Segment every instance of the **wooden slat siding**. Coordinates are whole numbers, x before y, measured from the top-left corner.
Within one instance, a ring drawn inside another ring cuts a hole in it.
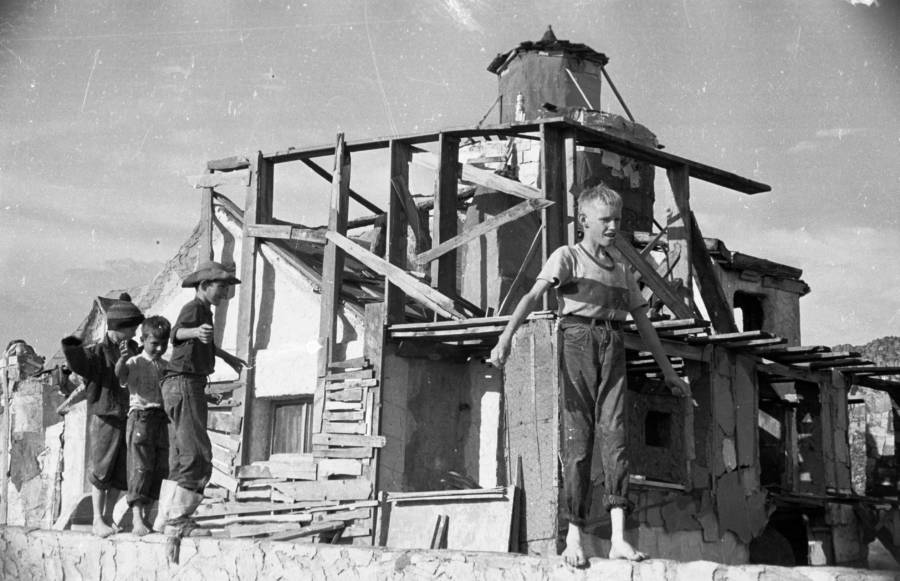
[[[508,223],[532,213],[537,210],[544,209],[554,203],[547,200],[528,200],[514,206],[471,227],[464,232],[424,253],[418,255],[416,259],[419,264],[424,265],[455,250],[461,246]]]
[[[204,261],[213,260],[213,249],[212,245],[213,227],[213,191],[211,187],[209,188],[204,188],[201,197],[201,223],[202,227],[200,240],[199,255],[199,261]],[[206,171],[211,174],[211,169]]]
[[[359,370],[342,372],[329,374],[324,377],[326,382],[334,382],[350,380],[365,380],[374,378],[374,371],[371,369],[361,369]]]
[[[308,228],[286,224],[278,224],[264,225],[254,224],[247,227],[248,234],[254,237],[263,238],[296,240],[317,243],[325,243],[325,238],[324,229]]]
[[[313,444],[320,446],[328,445],[332,446],[355,447],[369,447],[380,448],[385,445],[386,441],[385,436],[375,435],[334,434],[321,433],[313,435]]]
[[[544,208],[543,219],[541,265],[545,263],[550,254],[559,247],[566,244],[566,214],[567,208],[565,142],[563,130],[557,126],[541,125],[541,185],[542,197],[554,204]],[[543,308],[553,310],[556,306],[556,293],[545,293],[543,297]]]
[[[433,208],[433,223],[432,244],[435,249],[446,241],[454,238],[458,232],[457,216],[459,164],[459,139],[442,133],[439,138],[439,149],[434,203]],[[449,297],[455,297],[458,293],[456,280],[458,259],[456,252],[451,252],[439,258],[431,267],[432,280],[439,292]]]
[[[353,380],[334,382],[335,383],[326,382],[325,388],[326,392],[335,391],[358,387],[375,387],[378,385],[378,381],[374,379],[367,379],[365,380]]]
[[[667,281],[660,276],[652,265],[636,251],[629,240],[622,236],[617,236],[614,243],[615,247],[626,261],[641,275],[642,282],[651,289],[656,296],[661,299],[668,308],[680,319],[688,319],[695,318],[693,311],[689,308],[669,285]]]
[[[328,368],[333,370],[336,369],[338,370],[347,369],[364,368],[369,366],[369,360],[364,357],[359,357],[337,362],[332,362]]]
[[[364,500],[370,497],[372,490],[372,483],[364,479],[340,479],[336,480],[330,480],[302,482],[287,482],[273,485],[276,490],[296,500]]]
[[[247,192],[244,214],[244,232],[241,249],[241,270],[237,318],[237,356],[251,364],[254,346],[252,340],[255,315],[255,300],[256,266],[259,244],[257,239],[247,234],[246,224],[269,224],[272,218],[274,165],[264,160],[260,152],[251,161],[251,179]],[[243,415],[241,439],[241,464],[250,463],[250,435],[252,431],[252,410],[255,389],[253,367],[242,371],[245,382],[242,405],[234,411],[235,415]]]
[[[680,299],[693,311],[693,267],[690,220],[690,195],[689,170],[685,165],[667,170],[667,175],[678,212],[678,216],[668,226],[667,230],[670,253],[681,258],[674,265],[672,272],[673,277],[680,278],[688,292]],[[674,259],[670,258],[670,262]]]
[[[401,200],[392,193],[393,187],[392,183],[394,179],[401,178],[408,181],[411,152],[410,145],[401,141],[390,141],[389,189],[388,194],[387,240],[386,257],[387,262],[404,271],[407,269],[408,222]],[[385,293],[386,315],[388,323],[401,322],[405,319],[405,293],[393,281],[387,280],[385,284]]]
[[[375,448],[369,447],[338,447],[316,446],[313,451],[314,457],[319,458],[354,459],[367,459],[372,457]]]
[[[385,210],[383,210],[360,194],[356,192],[351,188],[348,188],[348,193],[349,197],[370,211],[376,214],[383,214]],[[301,161],[316,173],[316,174],[330,182],[333,182],[333,175],[316,163],[310,159],[302,159]]]
[[[388,297],[393,296],[397,300],[398,294],[391,295],[391,292],[407,295],[426,307],[437,312],[442,316],[454,319],[465,319],[464,315],[455,310],[453,301],[427,285],[422,283],[403,269],[389,262],[382,259],[343,236],[334,232],[328,232],[327,238],[343,250],[372,270],[388,279]],[[404,307],[402,301],[399,306]],[[388,308],[391,308],[388,300]]]
[[[334,243],[326,243],[323,260],[319,333],[319,350],[318,373],[320,377],[326,375],[334,348],[337,315],[344,264],[344,255]],[[328,232],[342,235],[346,234],[346,220],[348,208],[348,193],[351,167],[349,153],[345,150],[343,133],[338,133],[337,140],[328,224]]]
[[[194,189],[207,188],[214,188],[222,186],[245,186],[249,185],[251,177],[250,171],[246,169],[242,169],[237,171],[223,172],[218,172],[214,173],[210,170],[203,174],[196,176],[189,176],[187,179]]]
[[[699,286],[700,293],[714,329],[716,333],[733,333],[738,331],[734,318],[732,308],[716,273],[711,256],[710,256],[693,212],[689,211],[689,228],[691,239],[690,249],[695,276]]]

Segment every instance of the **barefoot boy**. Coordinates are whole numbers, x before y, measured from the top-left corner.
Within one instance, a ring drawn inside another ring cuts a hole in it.
[[[621,329],[628,313],[632,315],[642,339],[663,371],[667,385],[678,395],[687,395],[689,388],[675,373],[646,314],[646,304],[630,271],[609,252],[617,234],[621,219],[622,201],[617,193],[601,184],[582,193],[578,200],[578,221],[584,233],[584,239],[576,245],[560,247],[550,256],[531,290],[521,299],[491,355],[491,362],[502,367],[509,355],[512,339],[517,329],[539,299],[551,286],[557,291],[562,352],[563,394],[565,405],[562,416],[564,435],[562,446],[563,477],[568,523],[564,558],[570,565],[582,567],[587,564],[582,542],[583,529],[590,510],[591,496],[591,467],[595,436],[601,439],[601,456],[604,478],[604,504],[611,517],[611,541],[610,558],[640,560],[646,557],[624,539],[625,511],[631,508],[627,497],[628,477],[625,453],[625,392],[626,388],[625,351]]]
[[[158,498],[161,482],[168,474],[168,419],[164,410],[160,384],[168,363],[162,357],[168,347],[171,325],[165,317],[155,316],[146,319],[141,325],[142,351],[139,355],[131,356],[124,348],[116,365],[116,373],[121,384],[129,392],[129,409],[126,429],[128,490],[126,498],[132,509],[133,533],[140,538],[150,532],[146,520],[146,513],[153,500]]]
[[[153,528],[160,532],[164,526],[168,535],[189,535],[195,528],[189,517],[204,499],[202,493],[212,473],[212,448],[206,429],[208,412],[205,390],[208,376],[214,372],[215,357],[219,356],[239,373],[246,364],[241,360],[217,347],[214,342],[213,314],[210,308],[228,300],[231,286],[240,282],[223,264],[209,261],[199,265],[198,270],[184,279],[182,286],[196,289],[195,298],[183,307],[172,329],[173,349],[162,386],[164,407],[170,421],[171,462],[169,468],[169,480],[164,481],[160,494],[159,512]]]
[[[122,352],[137,353],[137,346],[131,339],[135,334],[137,326],[144,320],[144,316],[136,306],[127,300],[110,301],[106,311],[107,332],[102,342],[83,348],[81,339],[72,335],[62,340],[62,349],[70,369],[81,376],[84,380],[89,420],[89,438],[92,460],[89,478],[92,485],[93,531],[96,536],[105,537],[115,532],[111,520],[112,509],[121,491],[127,489],[125,432],[128,407],[128,392],[121,389],[115,373],[115,365]]]

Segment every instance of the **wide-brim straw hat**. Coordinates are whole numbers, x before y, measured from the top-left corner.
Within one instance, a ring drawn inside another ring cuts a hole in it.
[[[239,284],[241,281],[234,276],[234,266],[226,266],[220,263],[212,261],[206,261],[199,264],[197,270],[186,277],[183,281],[181,286],[185,288],[196,287],[203,281],[216,281],[225,282],[228,284]]]

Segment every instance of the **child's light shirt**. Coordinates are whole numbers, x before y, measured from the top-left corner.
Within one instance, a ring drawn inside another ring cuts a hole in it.
[[[129,410],[145,410],[151,408],[163,408],[163,403],[160,385],[168,363],[164,358],[153,359],[143,350],[141,353],[130,358],[126,363],[128,370],[128,378],[126,384],[129,391]]]
[[[579,244],[572,246],[558,247],[550,256],[537,278],[548,282],[557,289],[559,315],[576,315],[596,319],[624,321],[630,312],[647,304],[641,294],[634,277],[623,262],[613,259],[612,267],[606,267]]]

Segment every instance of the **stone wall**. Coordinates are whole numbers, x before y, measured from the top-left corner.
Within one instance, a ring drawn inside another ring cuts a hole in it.
[[[800,581],[860,580],[865,581],[900,579],[900,573],[825,567],[728,566],[706,561],[682,563],[664,560],[653,560],[637,563],[592,559],[588,569],[572,569],[559,557],[544,558],[500,553],[406,550],[211,538],[182,541],[179,565],[167,563],[165,539],[160,535],[151,535],[140,541],[129,535],[119,535],[106,539],[98,539],[85,533],[32,530],[11,527],[0,530],[0,579],[41,579],[49,581],[73,579],[109,580],[113,579],[243,581],[262,579],[302,579],[419,580],[423,579],[498,580],[598,579],[638,581],[758,581],[782,579]]]

